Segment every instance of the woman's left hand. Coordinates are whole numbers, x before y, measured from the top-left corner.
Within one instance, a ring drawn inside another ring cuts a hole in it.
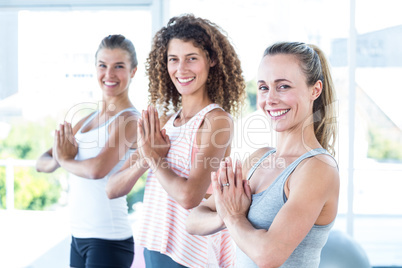
[[[72,127],[70,123],[65,122],[65,123],[60,125],[60,129],[55,131],[54,143],[53,148],[53,155],[57,162],[59,163],[65,160],[74,159],[78,151],[78,145],[73,134]]]
[[[219,215],[224,222],[229,218],[239,216],[246,217],[251,203],[251,189],[247,182],[242,180],[242,167],[238,160],[236,164],[235,170],[233,173],[232,161],[230,157],[227,157],[221,164],[218,175],[214,171],[211,176],[215,200],[216,208]]]
[[[143,111],[141,119],[137,125],[137,138],[138,150],[141,158],[142,158],[147,162],[150,167],[154,167],[159,163],[159,159],[166,156],[170,147],[170,142],[169,138],[164,129],[160,131],[160,123],[157,111],[154,107],[150,106],[147,111]]]

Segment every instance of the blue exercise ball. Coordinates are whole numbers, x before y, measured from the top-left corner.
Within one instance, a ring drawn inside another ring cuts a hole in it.
[[[368,258],[365,252],[361,246],[347,234],[339,230],[332,230],[330,233],[326,244],[323,248],[321,254],[321,259],[320,263],[319,268],[371,268]]]

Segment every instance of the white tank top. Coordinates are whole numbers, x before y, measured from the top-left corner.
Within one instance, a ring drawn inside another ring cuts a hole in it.
[[[126,154],[108,174],[104,178],[94,180],[80,177],[70,173],[69,204],[71,216],[71,231],[73,236],[77,238],[96,238],[114,240],[121,240],[126,239],[132,236],[132,230],[128,220],[128,210],[125,196],[111,200],[107,196],[105,189],[109,176],[119,170],[127,158],[134,150],[130,149]],[[120,114],[126,111],[131,111],[140,114],[135,108],[128,108],[115,115],[102,125],[83,134],[82,130],[98,113],[97,111],[86,120],[75,136],[79,147],[78,153],[75,158],[77,160],[83,160],[96,157],[104,147],[109,138],[108,128],[110,123],[120,116]]]

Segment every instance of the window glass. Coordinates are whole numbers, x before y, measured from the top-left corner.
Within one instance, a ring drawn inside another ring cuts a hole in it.
[[[23,11],[19,12],[18,28],[19,34],[18,38],[19,68],[19,94],[21,95],[24,118],[34,120],[47,115],[57,115],[62,118],[70,108],[76,109],[85,102],[96,103],[101,98],[95,71],[95,53],[101,40],[111,34],[122,34],[132,41],[136,49],[139,64],[137,72],[130,88],[130,95],[134,105],[141,109],[147,106],[147,82],[144,63],[150,49],[151,31],[151,15],[149,11],[131,11],[116,10],[112,11]]]

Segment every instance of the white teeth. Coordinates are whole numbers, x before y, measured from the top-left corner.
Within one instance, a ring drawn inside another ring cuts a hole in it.
[[[109,82],[105,81],[104,84],[108,86],[113,86],[117,84],[116,82]]]
[[[275,117],[282,115],[288,112],[290,109],[286,109],[286,110],[275,111],[271,111],[270,114]]]
[[[195,77],[193,77],[191,78],[184,79],[178,78],[177,78],[180,83],[186,83],[191,81],[195,79]]]

